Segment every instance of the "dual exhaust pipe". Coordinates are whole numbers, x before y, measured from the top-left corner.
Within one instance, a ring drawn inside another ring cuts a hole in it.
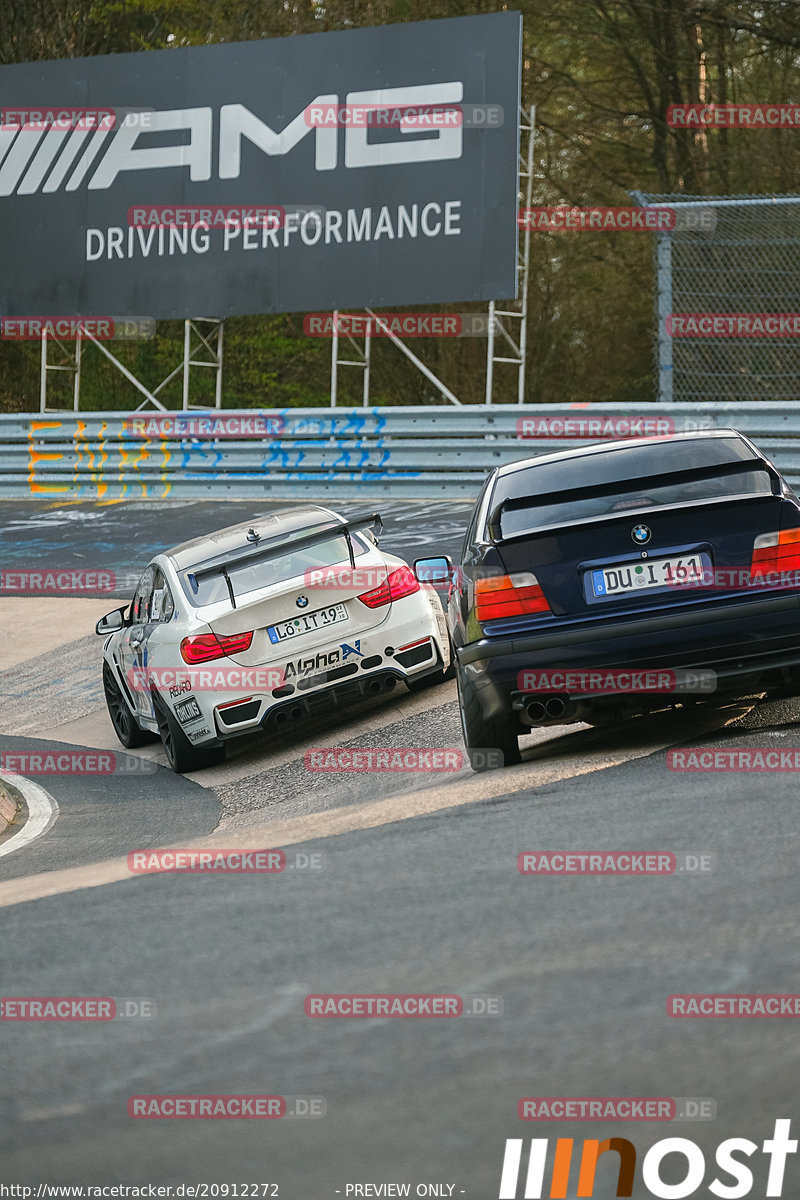
[[[381,692],[393,690],[396,684],[396,680],[394,676],[388,675],[386,676],[373,678],[369,679],[364,689],[364,694],[371,694],[375,695]]]
[[[288,708],[281,708],[275,713],[274,720],[276,724],[283,724],[287,723],[291,720],[297,720],[304,716],[304,708],[300,705],[295,705]]]
[[[555,722],[564,718],[570,719],[578,706],[561,696],[553,696],[548,698],[538,699],[532,698],[523,703],[521,711],[522,719],[532,726]]]

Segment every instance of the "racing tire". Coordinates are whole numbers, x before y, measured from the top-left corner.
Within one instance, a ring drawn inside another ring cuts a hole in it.
[[[103,685],[108,712],[117,738],[126,749],[134,749],[158,740],[157,735],[140,727],[129,707],[109,664],[104,661],[103,668]]]
[[[186,736],[174,716],[157,696],[153,693],[153,704],[160,736],[169,765],[173,771],[179,774],[201,770],[221,763],[225,757],[225,744],[207,748],[194,746]]]
[[[509,719],[497,721],[486,721],[477,694],[471,684],[457,670],[458,697],[463,738],[472,769],[477,773],[500,767],[518,765],[521,761],[518,736]]]

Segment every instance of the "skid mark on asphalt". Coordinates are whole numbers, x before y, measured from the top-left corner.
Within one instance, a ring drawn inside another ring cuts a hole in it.
[[[244,830],[230,830],[179,844],[179,848],[195,850],[247,850],[284,847],[374,828],[511,794],[527,794],[551,783],[606,769],[693,739],[740,717],[748,705],[742,703],[702,712],[680,711],[619,726],[611,736],[595,729],[553,739],[547,748],[538,745],[525,751],[529,759],[516,768],[476,776],[467,770],[452,777],[448,782],[370,803],[338,807],[321,812],[260,824]],[[20,878],[0,884],[0,907],[134,879],[140,887],[147,876],[131,876],[124,856],[98,863]]]

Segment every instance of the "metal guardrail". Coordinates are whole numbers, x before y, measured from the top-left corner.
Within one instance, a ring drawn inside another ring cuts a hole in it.
[[[613,405],[414,407],[341,409],[225,410],[184,413],[0,414],[0,497],[70,499],[265,498],[309,498],[347,499],[359,497],[473,498],[489,470],[500,464],[593,442],[597,437],[580,436],[582,420],[647,420],[666,432],[732,426],[751,436],[794,486],[800,487],[800,403],[742,403]],[[132,426],[134,421],[159,422],[173,418],[223,420],[229,430],[237,421],[259,418],[265,419],[269,435],[208,437],[163,431],[163,425]],[[546,421],[572,421],[572,428],[550,430],[567,436],[539,436]]]

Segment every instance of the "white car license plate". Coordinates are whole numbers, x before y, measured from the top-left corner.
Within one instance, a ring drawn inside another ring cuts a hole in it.
[[[685,556],[635,562],[591,571],[592,589],[595,597],[603,597],[672,586],[677,588],[695,583],[702,584],[705,566],[702,554],[694,554]]]
[[[345,603],[339,603],[330,607],[314,611],[268,627],[267,631],[271,642],[276,643],[296,637],[309,632],[348,620],[347,609]]]

